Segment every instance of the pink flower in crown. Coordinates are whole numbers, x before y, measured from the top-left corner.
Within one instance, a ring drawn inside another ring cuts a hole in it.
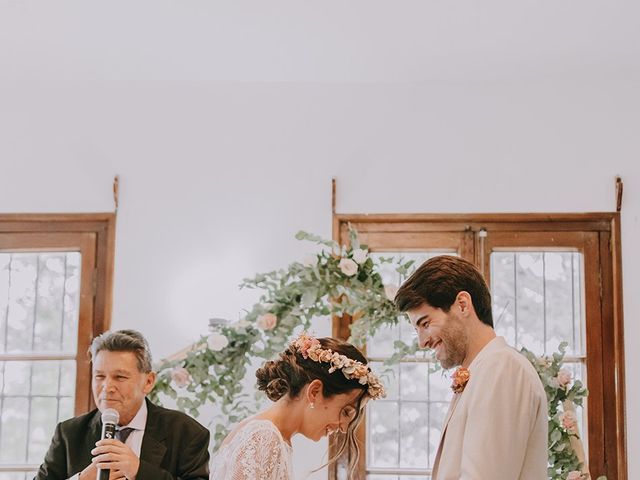
[[[468,382],[470,378],[470,373],[468,369],[464,367],[458,367],[455,371],[452,376],[452,383],[451,387],[454,393],[457,394],[462,393]]]
[[[321,350],[319,356],[319,361],[324,362],[330,362],[332,357],[332,351],[330,350]]]
[[[294,345],[300,354],[306,359],[309,355],[309,350],[315,347],[320,345],[320,341],[313,337],[303,334],[294,342]]]
[[[320,355],[321,355],[323,351],[320,347],[319,343],[311,346],[307,351],[307,356],[312,360],[317,362],[320,361]]]
[[[583,479],[583,475],[582,472],[578,471],[573,471],[569,472],[566,478],[568,479],[566,480],[581,480]]]

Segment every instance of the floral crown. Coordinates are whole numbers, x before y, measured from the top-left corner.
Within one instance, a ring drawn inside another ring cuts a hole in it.
[[[325,362],[330,363],[329,374],[340,369],[347,379],[356,379],[362,385],[368,385],[367,393],[373,399],[384,398],[386,394],[384,387],[377,376],[373,374],[368,366],[358,361],[328,349],[323,349],[319,340],[303,332],[298,338],[291,342],[290,346],[303,356],[306,360],[308,358],[316,362]]]

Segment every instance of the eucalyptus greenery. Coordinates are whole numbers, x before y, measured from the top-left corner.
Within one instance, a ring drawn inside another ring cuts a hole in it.
[[[150,396],[152,401],[160,403],[162,393],[175,400],[179,409],[198,417],[200,407],[206,403],[218,405],[221,415],[213,433],[216,447],[227,433],[227,428],[257,410],[258,399],[242,393],[242,381],[252,360],[259,359],[270,359],[283,350],[297,327],[310,328],[312,319],[317,317],[350,315],[354,318],[350,341],[360,346],[382,326],[398,323],[398,313],[378,271],[380,264],[393,264],[398,273],[405,276],[410,270],[414,261],[388,258],[373,259],[364,246],[360,245],[355,231],[351,231],[349,248],[305,232],[296,233],[296,239],[312,242],[320,246],[320,251],[309,261],[291,263],[287,268],[257,275],[242,282],[241,288],[258,289],[263,294],[242,320],[226,326],[201,339],[185,358],[164,362],[158,367],[158,379]],[[397,342],[393,362],[410,352],[415,352],[417,346]]]
[[[361,346],[382,327],[396,325],[400,317],[391,298],[395,292],[394,286],[385,285],[379,271],[380,265],[389,264],[403,277],[410,273],[414,262],[398,258],[370,257],[366,245],[360,245],[356,231],[350,232],[350,246],[346,247],[305,232],[297,232],[296,239],[316,243],[321,249],[312,259],[304,262],[293,262],[287,268],[257,275],[242,282],[240,288],[259,289],[263,294],[242,320],[220,327],[207,336],[203,336],[183,358],[163,362],[157,369],[158,378],[150,397],[153,402],[161,403],[163,394],[175,400],[179,409],[197,417],[203,404],[217,405],[219,413],[213,433],[214,449],[218,447],[230,427],[258,410],[261,398],[258,394],[252,396],[243,392],[243,380],[252,361],[273,358],[283,350],[297,328],[310,329],[312,319],[317,317],[350,315],[352,319],[350,341]],[[571,446],[570,438],[573,434],[563,427],[560,406],[565,399],[581,406],[587,391],[577,379],[570,387],[557,382],[567,344],[561,344],[559,353],[555,353],[551,359],[541,359],[525,349],[521,351],[531,361],[543,382],[549,403],[549,478],[553,480],[566,479],[569,474],[579,473],[580,464]],[[390,365],[416,353],[417,345],[396,341],[394,345],[395,352],[386,363]]]
[[[548,478],[552,480],[585,480],[589,478],[588,474],[582,472],[583,464],[572,444],[572,439],[579,440],[576,421],[571,410],[564,411],[563,405],[571,404],[582,407],[583,401],[588,394],[587,390],[579,379],[573,380],[569,371],[563,368],[563,361],[567,346],[567,342],[563,342],[559,345],[558,352],[553,353],[551,357],[539,357],[525,348],[521,348],[521,353],[528,359],[538,373],[547,395],[549,420],[548,421],[549,455]],[[606,477],[599,477],[598,480],[606,480]]]

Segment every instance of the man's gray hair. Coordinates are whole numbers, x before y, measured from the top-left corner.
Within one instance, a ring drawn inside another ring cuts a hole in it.
[[[90,358],[93,360],[99,352],[104,350],[115,352],[131,352],[135,354],[139,371],[144,373],[148,373],[152,371],[152,359],[150,349],[147,341],[140,332],[133,330],[120,330],[112,332],[108,331],[94,338],[89,350]]]

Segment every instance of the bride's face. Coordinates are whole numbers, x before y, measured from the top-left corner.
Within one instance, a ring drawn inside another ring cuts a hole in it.
[[[358,400],[363,391],[359,389],[355,389],[347,393],[339,394],[329,397],[324,397],[321,392],[315,397],[314,408],[308,408],[306,412],[306,416],[302,433],[306,437],[316,441],[320,440],[321,438],[339,430],[346,432],[348,424],[357,416]],[[360,404],[360,408],[364,408],[365,400]]]

